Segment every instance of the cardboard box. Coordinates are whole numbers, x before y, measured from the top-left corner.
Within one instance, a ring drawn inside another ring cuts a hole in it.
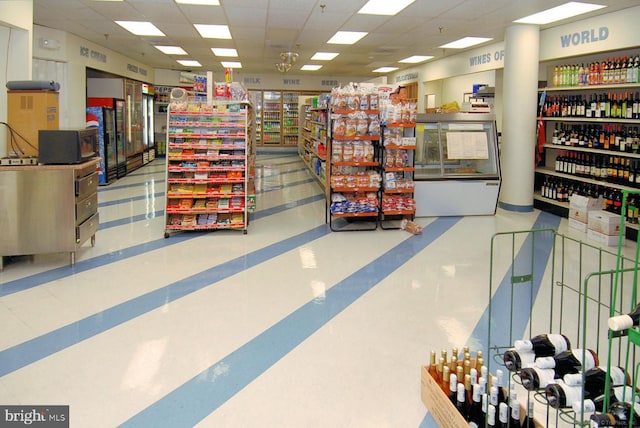
[[[620,214],[616,214],[602,210],[597,211],[590,211],[588,217],[588,228],[594,231],[607,235],[613,235],[618,236],[620,233],[620,224],[621,218]]]
[[[569,218],[569,222],[568,224],[569,228],[571,228],[579,231],[585,233],[587,230],[587,223],[583,222],[580,221],[573,218]]]
[[[14,153],[14,149],[11,144],[7,144],[7,157],[16,155],[38,157],[39,135],[39,129],[50,130],[59,128],[59,109],[58,102],[59,92],[47,91],[12,90],[7,92],[7,122],[13,130],[17,132],[30,143],[26,144],[22,138],[15,136],[17,144],[23,153]],[[11,132],[7,130],[7,141],[11,141]]]
[[[595,198],[585,197],[585,196],[574,194],[571,198],[569,209],[569,218],[574,219],[586,224],[588,221],[588,212],[595,210],[601,210],[603,206],[603,197]]]
[[[591,229],[587,229],[587,237],[592,240],[604,245],[609,246],[618,246],[619,235],[608,235],[595,231]]]

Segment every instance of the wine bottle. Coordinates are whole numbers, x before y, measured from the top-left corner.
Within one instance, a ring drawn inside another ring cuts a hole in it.
[[[545,368],[554,369],[557,378],[561,378],[567,374],[578,373],[582,370],[588,370],[598,365],[598,358],[595,352],[589,349],[576,349],[565,351],[553,357],[540,357],[536,359],[535,365],[540,368]],[[585,359],[583,362],[583,354]]]
[[[566,408],[571,407],[573,403],[581,401],[584,393],[584,399],[594,399],[604,394],[607,374],[607,369],[604,365],[603,367],[595,367],[589,370],[584,373],[584,385],[582,385],[582,373],[571,374],[565,375],[563,380],[559,379],[545,387],[545,396],[550,406],[554,408]],[[612,366],[610,373],[610,387],[621,386],[631,381],[624,370],[620,367]]]
[[[457,375],[453,373],[451,373],[449,377],[449,391],[448,395],[449,399],[454,406],[456,405],[457,401],[457,386],[458,384],[457,379]]]
[[[507,428],[509,423],[509,418],[510,414],[508,405],[504,402],[501,402],[498,407],[498,424],[496,424],[500,427]]]
[[[444,364],[443,368],[442,377],[442,382],[441,380],[440,386],[444,394],[448,396],[449,392],[450,382],[450,370],[448,366]]]
[[[521,425],[520,410],[520,404],[516,397],[512,395],[509,402],[511,413],[510,411],[509,428],[521,428],[522,424]]]
[[[600,413],[591,415],[591,428],[611,426],[627,426],[640,427],[640,418],[637,405],[633,406],[627,402],[619,402],[613,403],[609,408],[607,413]],[[633,411],[633,423],[631,426],[631,417]]]
[[[480,384],[473,384],[473,394],[472,401],[471,405],[469,409],[469,418],[468,418],[470,425],[474,423],[476,427],[484,426],[484,416],[482,408],[482,388]]]
[[[527,403],[527,412],[526,416],[522,425],[522,428],[535,428],[534,417],[534,401],[532,397],[529,397]]]
[[[497,422],[496,415],[496,407],[492,404],[488,404],[487,409],[487,427],[491,428],[495,428],[497,427],[496,420]]]
[[[609,318],[608,322],[608,326],[610,330],[615,331],[620,331],[628,329],[634,326],[638,326],[640,322],[640,304],[637,304],[633,311],[627,314],[620,315]]]
[[[525,367],[529,367],[533,366],[536,357],[534,352],[530,351],[519,351],[515,348],[512,348],[504,352],[503,359],[506,369],[512,372],[516,372]]]
[[[531,351],[535,353],[536,358],[541,357],[553,356],[565,351],[571,349],[570,341],[564,334],[541,334],[536,336],[535,336],[528,340],[517,340],[513,343],[515,348],[520,351]]]
[[[436,352],[431,350],[430,355],[430,362],[428,371],[432,378],[437,382],[439,382],[439,378],[438,367],[436,359]]]
[[[605,398],[605,393],[596,397],[582,401],[579,400],[574,402],[571,407],[574,412],[579,415],[582,414],[592,413],[597,411],[601,412],[603,409],[603,405]],[[610,390],[609,397],[609,404],[612,404],[618,401],[626,401],[630,402],[634,392],[633,387],[627,385],[614,387]],[[636,395],[636,399],[635,402],[640,402],[640,396]]]
[[[456,407],[461,416],[467,420],[468,420],[468,416],[469,412],[468,404],[466,398],[466,393],[464,384],[458,383],[457,386],[456,403]]]
[[[495,385],[496,389],[497,387],[498,399],[498,403],[502,403],[507,401],[507,398],[505,393],[503,377],[503,372],[500,368],[496,370]]]

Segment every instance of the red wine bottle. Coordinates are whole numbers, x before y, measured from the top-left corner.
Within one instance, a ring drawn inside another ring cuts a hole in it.
[[[638,405],[632,407],[631,403],[618,401],[618,402],[611,404],[607,413],[599,413],[591,415],[590,421],[590,425],[592,428],[613,426],[623,427],[627,427],[631,426],[636,427],[640,427],[640,418],[638,409]],[[633,411],[633,425],[631,425],[631,415]]]
[[[634,326],[638,326],[640,322],[640,304],[638,304],[632,312],[627,314],[616,316],[609,318],[608,322],[608,326],[610,330],[615,331],[620,331],[628,329]]]
[[[542,334],[533,337],[528,340],[519,340],[515,341],[513,350],[506,351],[503,357],[506,367],[511,371],[518,371],[522,366],[522,360],[528,361],[530,356],[519,354],[529,352],[534,354],[534,358],[555,356],[562,352],[569,350],[571,347],[569,340],[565,335],[559,334]]]
[[[599,365],[597,354],[591,350],[576,349],[565,351],[553,357],[541,357],[536,359],[535,366],[539,368],[547,368],[552,369],[556,372],[555,378],[561,378],[567,374],[578,373],[582,370],[588,370]],[[584,354],[585,361],[582,360]]]
[[[469,424],[475,424],[475,427],[479,427],[484,426],[484,422],[485,420],[482,408],[482,387],[478,384],[473,384],[473,400],[471,406],[469,410]]]
[[[461,416],[467,420],[468,420],[469,408],[466,397],[466,392],[464,384],[458,382],[457,387],[457,394],[456,407]]]
[[[582,395],[584,390],[584,399],[592,399],[604,394],[607,375],[607,366],[600,366],[587,370],[584,374],[584,385],[582,385],[582,373],[569,374],[565,375],[563,380],[559,380],[546,386],[545,391],[546,398],[550,406],[556,408],[564,408],[571,407],[573,403],[582,399]],[[624,369],[616,366],[611,366],[610,377],[610,386],[612,387],[624,385],[630,381]]]
[[[598,358],[594,351],[589,350],[576,349],[562,352],[554,357],[541,357],[537,359],[534,367],[526,368],[522,369],[519,374],[524,388],[531,391],[545,388],[548,384],[552,383],[554,379],[558,379],[568,374],[577,373],[583,370],[588,370],[598,365]],[[581,361],[584,351],[586,361]]]
[[[449,378],[449,392],[448,396],[451,403],[455,406],[457,402],[457,375],[452,373]]]

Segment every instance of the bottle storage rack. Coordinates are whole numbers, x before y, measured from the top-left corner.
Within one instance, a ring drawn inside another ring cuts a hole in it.
[[[618,213],[622,191],[640,188],[640,85],[636,83],[620,84],[561,86],[541,89],[540,124],[544,126],[543,144],[539,146],[540,161],[536,171],[536,181],[534,195],[535,206],[566,216],[569,209],[568,199],[572,193],[595,197],[602,195],[607,202],[612,201],[607,210]],[[632,239],[637,237],[638,228],[637,221],[631,217],[627,223],[627,236]]]
[[[507,372],[503,359],[504,352],[512,348],[515,340],[546,333],[564,334],[569,339],[571,346],[585,361],[587,350],[593,350],[600,360],[597,365],[606,367],[621,366],[635,381],[637,374],[636,365],[640,360],[633,349],[628,351],[626,336],[611,334],[607,326],[608,318],[613,314],[627,313],[636,301],[637,260],[633,260],[616,253],[558,233],[550,229],[498,233],[491,239],[491,260],[489,284],[490,302],[488,308],[487,366],[492,374],[498,369]],[[523,388],[519,374],[514,371],[505,383],[508,390],[514,389],[523,404],[533,401],[537,420],[547,427],[590,426],[590,415],[584,412],[583,400],[578,402],[576,411],[572,408],[556,409],[549,404],[543,389],[529,391]],[[516,251],[531,255],[529,260],[516,259]],[[540,257],[542,247],[551,252],[550,258]],[[528,322],[521,322],[523,311],[528,313]],[[499,279],[499,272],[507,272]],[[584,399],[583,389],[580,396]]]
[[[212,105],[205,102],[190,101],[185,103],[170,104],[167,126],[167,136],[168,144],[166,178],[167,182],[167,194],[165,212],[165,237],[175,231],[233,229],[241,230],[246,234],[249,221],[248,201],[252,139],[251,134],[251,107],[249,103],[236,101],[214,101]]]

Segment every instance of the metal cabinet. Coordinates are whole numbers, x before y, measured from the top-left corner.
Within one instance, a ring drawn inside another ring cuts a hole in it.
[[[3,267],[2,260],[4,256],[37,254],[61,252],[70,252],[70,264],[75,264],[75,251],[88,240],[94,245],[99,222],[97,196],[98,176],[96,172],[97,159],[79,164],[66,165],[10,166],[0,168],[0,233],[3,238],[0,242],[0,271]]]

